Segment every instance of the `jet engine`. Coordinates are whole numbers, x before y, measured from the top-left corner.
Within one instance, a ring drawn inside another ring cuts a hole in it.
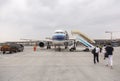
[[[45,47],[46,46],[44,42],[40,42],[39,45],[41,47]]]
[[[47,49],[51,49],[51,45],[50,42],[41,42],[40,41],[39,46],[43,48],[44,47],[45,47],[46,45]]]

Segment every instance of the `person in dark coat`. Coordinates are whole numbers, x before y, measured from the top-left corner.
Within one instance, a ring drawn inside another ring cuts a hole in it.
[[[107,65],[106,66],[110,65],[111,69],[113,68],[113,53],[114,49],[110,43],[106,46],[105,50],[106,48],[106,52],[108,55]]]

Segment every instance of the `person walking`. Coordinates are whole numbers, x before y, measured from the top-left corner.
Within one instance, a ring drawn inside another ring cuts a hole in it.
[[[34,52],[37,50],[37,44],[35,44],[33,48]]]
[[[94,59],[94,64],[96,64],[96,60],[99,64],[99,56],[100,48],[97,46],[94,48],[95,52],[93,55]]]
[[[111,69],[113,68],[113,53],[114,49],[111,44],[110,42],[106,47],[106,53],[108,54],[108,58],[106,66],[110,65]]]
[[[102,53],[104,56],[104,61],[107,57],[108,59],[108,54],[106,52],[106,46],[105,44],[102,48]]]

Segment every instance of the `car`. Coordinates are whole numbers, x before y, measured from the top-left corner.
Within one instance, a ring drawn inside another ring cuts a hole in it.
[[[1,50],[4,55],[6,52],[12,53],[19,52],[20,52],[24,50],[24,46],[22,44],[10,43],[8,44],[6,44],[2,45],[0,50]]]
[[[18,46],[18,52],[22,52],[24,50],[24,46],[21,44],[17,44]]]

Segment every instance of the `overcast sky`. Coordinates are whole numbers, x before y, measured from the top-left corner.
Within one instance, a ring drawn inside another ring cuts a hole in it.
[[[18,40],[22,38],[34,39],[38,39],[40,40],[46,37],[51,36],[56,29],[62,29],[67,30],[70,34],[71,30],[78,30],[84,33],[88,36],[94,39],[109,38],[110,38],[110,34],[109,33],[105,33],[105,31],[119,31],[113,33],[113,38],[120,38],[120,0],[0,0],[0,42],[9,41],[14,41]]]

